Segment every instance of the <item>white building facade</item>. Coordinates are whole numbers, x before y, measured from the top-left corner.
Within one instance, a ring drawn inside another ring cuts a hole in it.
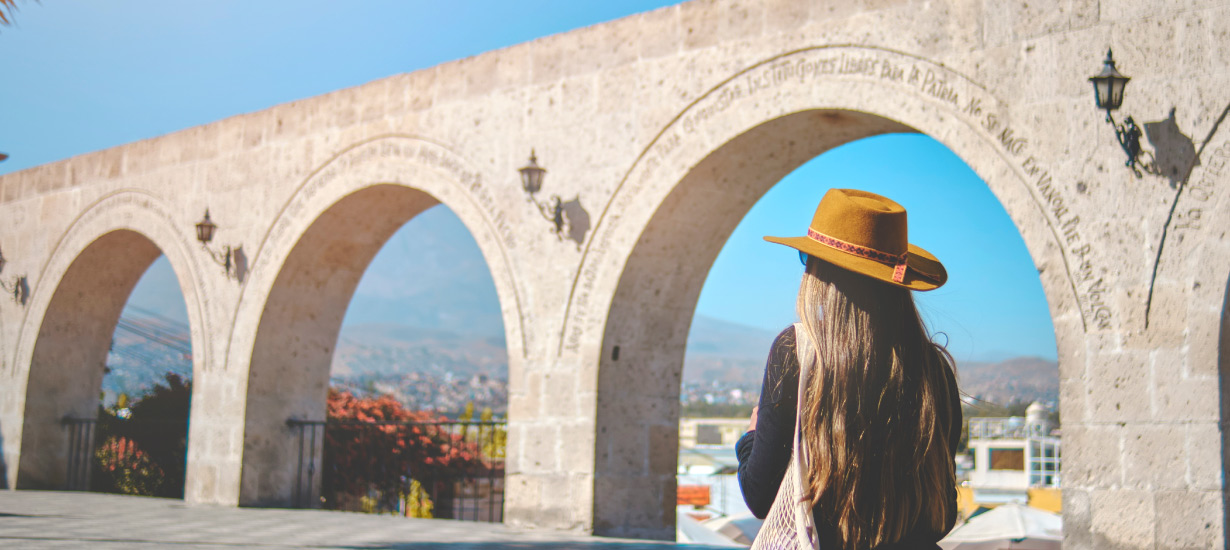
[[[1061,441],[1053,423],[1046,418],[1046,410],[1040,403],[1034,403],[1027,410],[1027,416],[1000,418],[977,417],[969,419],[969,450],[973,460],[973,468],[969,475],[969,483],[974,492],[975,502],[987,504],[1012,502],[1027,503],[1029,488],[1060,488]]]

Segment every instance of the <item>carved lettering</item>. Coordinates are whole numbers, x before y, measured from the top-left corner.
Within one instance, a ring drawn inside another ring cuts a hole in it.
[[[1186,212],[1178,214],[1176,221],[1175,229],[1190,229],[1199,230],[1201,227],[1201,220],[1203,213],[1203,208],[1190,208]]]
[[[999,125],[999,121],[995,114],[989,112],[986,117],[982,122],[982,127],[988,132],[993,132],[998,129]]]
[[[904,69],[893,65],[885,59],[881,64],[880,78],[887,80],[899,82],[904,79],[905,74]]]
[[[908,80],[908,84],[915,84],[919,82],[921,74],[921,72],[916,66],[912,66],[911,69],[910,75]]]
[[[925,74],[921,87],[923,92],[933,97],[950,103],[954,106],[958,105],[959,100],[956,92],[948,82],[946,78],[928,68]]]
[[[1016,136],[1013,129],[1005,127],[997,136],[1002,146],[1009,152],[1015,156],[1019,155],[1023,152],[1027,142],[1024,138]]]
[[[1065,242],[1068,244],[1072,244],[1079,240],[1080,236],[1076,228],[1080,221],[1080,216],[1074,216],[1061,224],[1060,228],[1064,236]]]
[[[610,200],[607,219],[599,219],[583,269],[576,274],[575,288],[560,347],[576,351],[586,330],[594,328],[590,309],[596,278],[592,269],[606,261],[610,238],[620,221],[617,213],[631,208],[638,193],[653,183],[655,174],[665,166],[676,165],[671,157],[677,154],[688,134],[704,133],[722,114],[742,108],[754,108],[764,94],[784,86],[803,86],[829,78],[870,81],[885,86],[893,86],[937,100],[1003,151],[1015,168],[1063,247],[1059,253],[1064,255],[1086,328],[1108,329],[1113,323],[1114,314],[1106,299],[1108,284],[1102,275],[1109,271],[1099,266],[1092,249],[1082,236],[1082,218],[1073,212],[1072,197],[1065,195],[1076,183],[1060,181],[1050,169],[1054,165],[1030,150],[1030,129],[1011,126],[995,98],[948,68],[922,60],[871,48],[817,48],[797,52],[756,67],[726,82],[685,111],[674,125],[667,128],[623,181]],[[1225,149],[1225,158],[1216,163],[1206,163],[1206,177],[1212,178],[1230,162],[1230,148]],[[1192,200],[1207,200],[1213,185],[1193,186]],[[1201,214],[1186,211],[1187,219],[1197,220]]]
[[[981,100],[977,98],[970,98],[970,99],[966,106],[963,110],[963,114],[973,118],[978,118],[982,113]]]
[[[1214,197],[1217,184],[1230,161],[1230,141],[1216,148],[1202,160],[1200,177],[1190,180],[1185,189],[1187,197],[1200,203],[1206,203]],[[1180,223],[1175,225],[1175,230],[1188,229],[1200,229],[1199,219],[1204,213],[1201,207],[1188,209],[1186,216],[1180,213]]]

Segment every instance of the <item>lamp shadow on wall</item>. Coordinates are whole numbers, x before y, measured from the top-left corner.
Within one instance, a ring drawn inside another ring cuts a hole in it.
[[[414,550],[441,549],[470,550],[476,548],[501,548],[514,549],[521,548],[537,550],[647,550],[664,549],[689,550],[717,550],[729,547],[710,546],[706,545],[655,541],[632,542],[595,540],[597,541],[532,541],[516,542],[506,541],[498,543],[478,543],[470,541],[446,542],[414,542],[392,543],[355,546],[337,546],[349,550]]]
[[[233,251],[234,269],[234,277],[239,283],[243,283],[249,271],[249,262],[242,245],[241,245]]]
[[[1200,164],[1193,139],[1182,133],[1175,118],[1176,108],[1172,107],[1167,119],[1144,123],[1144,134],[1154,149],[1154,159],[1153,163],[1158,175],[1169,179],[1171,189],[1176,189],[1187,180],[1194,167]]]
[[[567,238],[575,242],[579,251],[584,242],[587,233],[591,226],[590,217],[588,211],[583,208],[578,197],[572,200],[562,203],[561,207],[566,220]]]
[[[1168,214],[1163,227],[1153,266],[1146,300],[1144,322],[1146,331],[1148,329],[1154,288],[1169,230],[1182,194],[1187,187],[1194,167],[1201,165],[1201,158],[1205,150],[1230,112],[1229,102],[1219,116],[1198,148],[1191,138],[1182,133],[1175,119],[1176,107],[1171,107],[1168,119],[1144,123],[1146,136],[1154,148],[1152,167],[1151,173],[1168,178],[1170,182],[1170,187],[1175,190]],[[1189,212],[1189,217],[1202,211],[1198,209]]]

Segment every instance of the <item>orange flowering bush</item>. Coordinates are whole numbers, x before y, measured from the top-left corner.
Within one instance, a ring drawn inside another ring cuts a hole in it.
[[[139,448],[134,441],[127,438],[112,436],[105,441],[95,450],[95,457],[99,466],[94,475],[102,477],[98,481],[122,494],[137,495],[157,495],[165,483],[166,475],[156,462],[152,460],[149,454]]]
[[[452,480],[468,472],[478,472],[482,467],[479,444],[466,440],[464,434],[450,432],[447,427],[432,424],[448,420],[432,413],[408,410],[390,396],[359,398],[350,393],[330,389],[327,402],[327,421],[324,433],[324,468],[322,474],[322,495],[328,508],[352,508],[351,503],[375,499],[375,510],[383,511],[395,509],[403,493],[407,492],[413,481],[419,481],[427,492],[437,495],[437,509],[447,508],[447,496],[452,490]]]

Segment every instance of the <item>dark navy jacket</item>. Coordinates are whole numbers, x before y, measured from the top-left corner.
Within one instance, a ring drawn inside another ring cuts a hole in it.
[[[789,463],[792,451],[791,438],[793,434],[797,405],[799,370],[795,346],[794,326],[782,330],[774,342],[767,362],[758,409],[756,429],[743,435],[736,445],[736,453],[739,461],[738,476],[745,502],[756,517],[763,518],[768,514]],[[881,546],[877,550],[925,548],[929,549],[938,548],[936,542],[943,534],[918,532],[909,534],[899,543]],[[817,513],[814,517],[822,550],[838,548],[835,526]],[[960,405],[955,382],[951,391],[957,416],[950,430],[949,440],[954,454],[961,435]],[[952,494],[954,515],[956,495]],[[947,523],[955,522],[955,514]]]

